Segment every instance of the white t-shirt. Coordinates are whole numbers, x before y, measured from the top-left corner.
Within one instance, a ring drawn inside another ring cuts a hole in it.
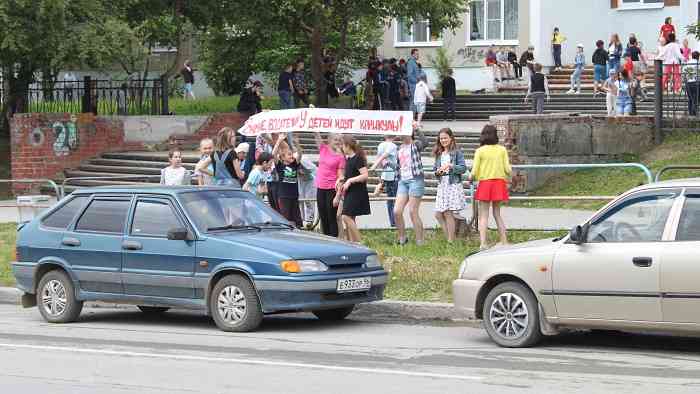
[[[440,167],[450,164],[451,160],[450,153],[448,152],[444,152],[441,154],[440,161]],[[440,183],[445,184],[449,184],[449,174],[440,177]]]
[[[400,172],[402,181],[411,180],[413,179],[413,174],[411,168],[412,161],[411,152],[412,150],[410,145],[403,144],[398,150],[398,156]]]
[[[212,176],[204,172],[197,170],[194,171],[194,176],[197,177],[201,177],[203,181],[202,183],[204,186],[213,184],[212,183]],[[213,164],[212,166],[211,162],[207,168],[210,174],[213,174]],[[203,156],[200,160],[198,164],[205,160],[205,159],[209,158],[208,154],[207,156]]]
[[[190,177],[189,172],[185,167],[171,168],[173,167],[167,167],[161,170],[161,179],[160,183],[164,185],[172,186],[177,185],[189,185],[190,181]]]
[[[427,103],[428,99],[433,100],[433,97],[428,86],[424,81],[420,81],[416,86],[414,97],[414,104],[423,104]]]
[[[380,143],[377,149],[377,157],[381,157],[385,154],[387,155],[386,160],[377,167],[383,170],[382,171],[380,178],[385,181],[394,181],[396,178],[396,172],[392,169],[397,167],[397,160],[398,150],[397,146],[392,142],[385,141]]]

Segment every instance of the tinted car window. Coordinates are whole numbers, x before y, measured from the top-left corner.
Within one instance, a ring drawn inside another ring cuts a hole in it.
[[[221,227],[230,225],[237,226],[251,225],[269,222],[279,222],[288,223],[287,220],[267,205],[249,193],[226,190],[222,191],[207,191],[186,193],[180,194],[183,206],[200,231],[207,231],[211,228]]]
[[[131,235],[140,236],[153,236],[166,237],[168,231],[174,228],[182,226],[171,206],[167,201],[142,200],[137,202],[134,215],[131,231]]]
[[[650,193],[625,199],[610,209],[601,217],[595,220],[590,226],[588,232],[588,242],[646,242],[661,241],[669,213],[678,192],[663,192],[658,194]]]
[[[693,195],[686,195],[686,200],[680,218],[676,236],[676,241],[700,241],[700,194]]]
[[[62,229],[66,229],[88,198],[87,196],[77,196],[61,206],[42,221],[43,225],[51,228]]]
[[[127,200],[93,200],[80,218],[76,226],[76,231],[87,231],[113,233],[123,233],[124,225],[131,201]]]

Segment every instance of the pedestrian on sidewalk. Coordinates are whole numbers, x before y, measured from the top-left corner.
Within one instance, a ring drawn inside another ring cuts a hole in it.
[[[608,66],[608,70],[612,70],[619,71],[621,58],[623,53],[623,48],[618,34],[614,32],[611,36],[608,46],[608,53],[609,59]]]
[[[293,94],[294,96],[294,84],[293,86],[294,75],[293,71],[294,65],[290,63],[286,65],[284,70],[280,74],[278,80],[278,86],[277,88],[280,101],[280,109],[293,109],[294,107]]]
[[[279,135],[275,144],[272,155],[275,159],[275,169],[278,175],[279,179],[277,194],[277,204],[279,208],[279,212],[289,221],[295,224],[296,228],[302,228],[303,222],[300,214],[299,197],[299,186],[298,182],[299,178],[300,161],[303,155],[300,150],[295,152],[291,149],[282,147],[286,136]]]
[[[545,96],[548,102],[550,99],[549,87],[547,77],[542,72],[542,64],[536,63],[534,67],[534,74],[531,75],[526,96],[523,102],[527,103],[528,99],[532,96],[533,110],[535,114],[544,114],[544,106]]]
[[[599,39],[596,43],[596,49],[593,54],[592,58],[592,62],[594,66],[594,97],[598,95],[601,90],[606,79],[607,69],[608,54],[604,47],[604,41]]]
[[[383,189],[390,199],[386,202],[389,220],[391,227],[396,227],[394,212],[395,201],[392,199],[396,197],[397,189],[397,179],[396,170],[398,166],[398,149],[394,141],[396,137],[393,135],[386,135],[384,141],[377,146],[377,156],[373,165],[371,166],[370,171],[380,170],[380,181],[375,190],[373,196],[379,196]]]
[[[609,72],[609,78],[605,82],[603,86],[602,90],[606,92],[606,108],[608,116],[616,116],[616,111],[617,91],[617,87],[616,82],[618,78],[618,74],[613,68]]]
[[[577,51],[575,59],[575,67],[574,71],[571,76],[571,85],[570,90],[566,93],[571,94],[581,94],[581,79],[582,75],[585,65],[585,59],[584,48],[583,44],[577,44]]]
[[[481,147],[476,150],[472,170],[469,181],[478,181],[478,186],[474,198],[478,203],[478,225],[480,237],[480,250],[488,249],[488,234],[489,212],[491,210],[497,225],[500,240],[498,245],[507,245],[508,241],[505,224],[501,215],[501,205],[509,200],[507,178],[512,174],[507,150],[503,146],[498,144],[499,141],[496,126],[486,125],[482,130],[480,139]]]
[[[336,194],[336,190],[344,181],[345,158],[342,151],[342,140],[340,134],[330,134],[325,142],[320,133],[315,133],[315,139],[319,152],[318,167],[316,173],[315,183],[317,190],[316,198],[317,200],[317,213],[319,216],[322,233],[329,236],[342,238],[342,223],[339,223],[338,207],[333,204]]]
[[[421,127],[423,117],[426,111],[427,104],[433,101],[433,97],[430,91],[430,89],[427,83],[427,76],[424,74],[419,77],[419,81],[415,88],[414,97],[414,105],[417,116],[418,127]]]
[[[210,162],[206,167],[200,171],[195,169],[194,174],[195,177],[199,186],[207,186],[212,184],[213,170],[213,166]],[[200,141],[200,162],[208,159],[211,155],[214,149],[214,145],[213,140],[209,138],[205,138]]]
[[[201,171],[205,170],[211,163],[213,168],[213,184],[225,186],[241,187],[241,181],[244,176],[241,169],[240,162],[233,148],[236,136],[235,131],[229,127],[224,127],[218,132],[215,146],[215,150],[209,158],[198,162],[196,166],[196,170]]]
[[[552,52],[554,61],[555,71],[561,71],[562,67],[562,62],[561,58],[562,50],[562,44],[568,39],[562,34],[561,34],[558,27],[555,27],[553,33],[551,41],[552,47]]]
[[[441,83],[443,103],[444,120],[448,122],[448,114],[451,114],[452,121],[456,120],[455,108],[456,104],[456,82],[453,76],[453,69],[447,69],[447,75],[443,76],[442,82]]]
[[[361,242],[361,235],[356,222],[357,217],[371,214],[370,204],[367,187],[368,173],[366,154],[355,138],[346,134],[343,138],[343,150],[346,156],[346,162],[344,174],[345,179],[340,194],[335,197],[336,200],[343,197],[342,219],[347,231],[348,241],[359,243]]]
[[[168,186],[185,185],[191,185],[191,173],[182,164],[182,152],[178,149],[169,151],[168,156],[170,164],[169,166],[161,170],[160,184]]]
[[[416,236],[416,245],[424,245],[424,229],[419,210],[422,199],[425,192],[425,183],[421,153],[427,145],[427,139],[416,123],[414,123],[414,132],[412,136],[403,136],[401,145],[398,150],[399,176],[397,191],[397,198],[394,210],[399,246],[408,243],[403,213],[407,206]]]
[[[462,182],[462,175],[466,173],[466,167],[463,153],[457,145],[453,131],[449,128],[442,128],[439,133],[433,153],[435,159],[434,172],[438,182],[435,210],[435,216],[444,232],[446,238],[449,243],[455,242],[456,234],[456,218],[466,205],[466,200]]]
[[[631,75],[626,68],[619,73],[619,78],[615,82],[617,92],[616,105],[616,114],[619,116],[626,116],[630,115],[632,111]]]

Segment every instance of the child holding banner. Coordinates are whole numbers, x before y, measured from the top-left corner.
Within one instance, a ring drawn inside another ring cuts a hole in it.
[[[342,237],[342,223],[339,223],[338,214],[338,207],[333,204],[336,194],[336,188],[344,182],[344,178],[345,158],[342,152],[342,139],[340,135],[336,134],[330,134],[325,143],[320,133],[315,133],[315,140],[319,150],[319,161],[315,179],[317,190],[317,195],[316,193],[318,213],[323,234],[334,237]]]
[[[421,154],[420,152],[428,145],[427,139],[414,122],[414,136],[402,136],[402,144],[398,150],[398,158],[399,168],[398,175],[399,181],[397,191],[397,199],[394,209],[394,213],[398,236],[398,244],[403,245],[408,242],[405,227],[405,221],[403,215],[405,208],[408,206],[411,219],[416,236],[416,245],[424,245],[424,234],[423,223],[419,214],[419,210],[421,202],[425,189],[424,175]]]
[[[341,190],[341,195],[337,195],[334,199],[339,200],[342,194],[343,199],[342,218],[347,230],[348,240],[352,242],[361,242],[361,235],[356,223],[356,217],[371,214],[368,192],[366,184],[368,177],[368,172],[366,156],[364,151],[358,143],[355,138],[346,134],[343,138],[343,150],[346,156],[346,161],[344,174],[345,180]]]
[[[283,135],[279,135],[275,144],[273,151],[273,155],[276,159],[276,164],[275,169],[279,178],[279,182],[277,186],[277,203],[280,214],[299,228],[303,227],[299,204],[298,176],[299,172],[301,156],[301,150],[295,153],[290,149],[281,149],[285,139]]]

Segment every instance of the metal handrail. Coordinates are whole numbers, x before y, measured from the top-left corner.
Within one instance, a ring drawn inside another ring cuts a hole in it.
[[[53,188],[56,195],[59,200],[63,197],[61,190],[56,183],[52,180],[47,178],[43,178],[31,179],[22,178],[20,179],[0,179],[0,183],[25,183],[29,184],[38,183],[47,183]]]
[[[700,165],[669,165],[660,169],[657,173],[655,177],[655,182],[659,182],[663,173],[673,170],[700,170]]]
[[[640,163],[597,163],[593,164],[536,164],[514,165],[511,167],[514,169],[583,169],[606,168],[637,168],[644,172],[647,179],[647,183],[653,183],[654,179],[652,172],[648,167]]]
[[[74,181],[107,180],[118,180],[141,179],[150,179],[155,178],[160,179],[160,175],[117,175],[113,176],[105,176],[83,177],[70,177],[64,179],[61,185],[61,189],[65,194],[65,187],[70,183]],[[137,183],[136,181],[132,183]]]

